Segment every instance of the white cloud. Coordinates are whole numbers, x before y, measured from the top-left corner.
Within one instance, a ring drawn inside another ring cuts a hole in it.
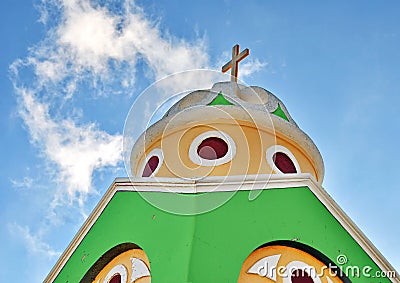
[[[30,50],[30,55],[24,63],[35,67],[35,73],[41,84],[58,83],[68,79],[69,83],[65,89],[69,98],[75,90],[78,82],[85,79],[95,81],[99,78],[103,80],[112,80],[115,69],[109,65],[114,63],[117,68],[124,64],[124,72],[118,74],[118,80],[123,88],[131,88],[135,82],[134,78],[138,61],[144,61],[150,72],[156,80],[177,72],[211,67],[205,37],[200,37],[192,42],[174,37],[164,30],[154,21],[149,19],[142,10],[131,0],[124,1],[117,13],[111,9],[97,5],[88,0],[42,0],[39,10],[41,14],[40,21],[47,23],[52,19],[51,10],[58,10],[58,14],[53,12],[55,20],[54,26],[50,27],[46,38],[35,47]],[[243,77],[259,70],[266,65],[258,60],[252,60],[241,65],[240,75]],[[196,77],[182,83],[189,84],[196,81]]]
[[[22,180],[18,180],[12,179],[10,181],[13,186],[19,188],[23,188],[28,189],[32,187],[34,180],[32,178],[24,176]]]
[[[119,135],[111,135],[103,131],[97,129],[95,124],[91,124],[78,126],[75,122],[70,119],[65,119],[60,121],[56,121],[49,115],[49,105],[39,102],[35,97],[32,92],[28,90],[20,89],[20,114],[28,128],[33,142],[41,148],[46,157],[52,162],[57,165],[57,182],[64,185],[60,187],[66,190],[70,200],[78,200],[81,205],[91,189],[93,170],[108,166],[116,166],[121,159],[122,137]]]
[[[263,68],[269,64],[266,62],[261,62],[257,59],[251,59],[246,62],[242,64],[241,63],[239,75],[241,78],[244,77],[249,76],[254,73],[259,71]]]
[[[17,237],[21,238],[23,241],[27,250],[30,254],[48,258],[50,259],[54,258],[58,258],[61,254],[60,252],[56,251],[47,243],[43,241],[39,235],[35,235],[31,233],[29,227],[25,226],[24,227],[15,223],[9,225],[9,232]]]
[[[57,39],[57,45],[61,47],[63,52],[70,50],[68,54],[59,52],[58,55],[66,55],[71,62],[78,68],[91,68],[96,74],[105,71],[108,59],[125,60],[123,59],[131,60],[135,58],[132,48],[124,48],[121,44],[117,29],[118,17],[110,14],[103,8],[96,9],[90,5],[90,1],[63,1],[64,11],[63,22],[58,28],[56,33]]]
[[[110,68],[110,64],[120,65],[125,63],[125,72],[119,74],[118,79],[122,87],[131,88],[135,82],[134,78],[138,61],[144,61],[153,77],[159,79],[170,74],[186,70],[210,67],[209,58],[204,37],[191,43],[174,37],[165,32],[154,22],[145,17],[144,12],[131,1],[127,0],[121,9],[120,13],[114,13],[105,7],[96,6],[88,0],[64,0],[56,2],[56,6],[62,13],[57,24],[49,31],[48,36],[43,42],[33,49],[26,63],[33,66],[41,84],[58,83],[66,79],[71,79],[69,88],[73,91],[77,89],[73,85],[84,79],[92,79],[111,80],[114,69]],[[49,13],[43,6],[49,5],[48,1],[43,0],[41,21],[48,21]],[[68,97],[72,95],[70,90]]]

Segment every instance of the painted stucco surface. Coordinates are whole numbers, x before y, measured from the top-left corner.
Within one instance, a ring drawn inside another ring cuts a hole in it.
[[[265,174],[274,174],[276,173],[267,162],[265,153],[268,149],[277,145],[286,147],[292,153],[299,164],[302,172],[312,174],[318,182],[322,182],[321,172],[318,172],[318,167],[302,147],[293,140],[280,134],[267,129],[263,129],[257,128],[254,124],[243,121],[238,121],[231,119],[216,119],[206,121],[187,124],[182,127],[178,127],[157,137],[153,143],[146,150],[146,155],[142,155],[137,162],[137,172],[133,175],[138,177],[142,176],[142,168],[146,157],[151,156],[150,151],[158,148],[162,150],[164,154],[164,159],[155,177],[180,178],[192,178],[208,176],[223,176],[242,175]],[[235,144],[236,153],[232,160],[217,166],[200,166],[194,163],[190,158],[190,146],[195,138],[210,131],[217,131],[222,132],[231,137]]]
[[[55,282],[78,282],[101,255],[118,244],[129,242],[137,244],[145,251],[149,259],[153,283],[180,283],[191,282],[195,283],[216,282],[232,283],[237,281],[242,264],[249,254],[258,247],[270,241],[295,239],[318,250],[335,262],[338,254],[345,254],[348,259],[347,265],[368,266],[373,267],[372,274],[379,269],[361,248],[342,227],[307,187],[295,188],[264,190],[255,200],[249,201],[249,191],[239,191],[224,205],[213,211],[198,216],[184,216],[171,214],[160,210],[146,202],[137,192],[117,192],[57,277]],[[364,277],[356,278],[349,276],[352,282],[391,282],[384,278],[377,279]],[[208,198],[212,199],[232,192],[216,192],[206,194]],[[167,197],[166,193],[149,192],[140,194],[156,194]]]
[[[254,172],[246,172],[247,168],[260,165],[259,161],[251,164],[238,162],[238,170],[225,170],[219,166],[215,166],[214,172],[208,167],[203,168],[199,167],[196,171],[190,170],[189,174],[185,168],[197,168],[196,164],[188,162],[184,160],[190,153],[187,148],[196,136],[191,139],[186,138],[192,133],[196,132],[200,126],[210,127],[217,131],[226,132],[230,135],[235,143],[242,143],[242,146],[237,145],[237,151],[245,151],[254,146],[259,147],[264,145],[255,145],[259,139],[249,139],[244,127],[256,129],[261,139],[268,139],[270,143],[275,144],[278,138],[294,145],[302,152],[301,159],[305,160],[304,164],[307,168],[303,171],[313,174],[317,181],[321,184],[324,176],[324,167],[322,157],[317,147],[308,135],[302,131],[291,117],[283,102],[270,92],[260,87],[249,87],[232,82],[217,82],[211,89],[194,91],[184,97],[169,109],[163,118],[146,129],[133,145],[130,158],[130,171],[133,177],[142,177],[141,169],[148,153],[155,147],[159,148],[165,153],[173,156],[173,161],[166,159],[172,166],[177,165],[179,169],[168,170],[165,166],[158,171],[155,177],[190,178],[208,176],[200,173],[205,170],[212,176],[259,174],[271,174],[270,168],[263,166]],[[262,148],[264,152],[260,155],[257,151],[244,154],[243,158],[248,159],[254,155],[258,157],[264,155],[267,148]],[[128,128],[133,127],[136,121],[131,124],[129,118],[127,122]],[[273,134],[269,134],[264,135],[265,131]],[[176,151],[182,151],[178,156]],[[231,165],[235,165],[233,159]]]

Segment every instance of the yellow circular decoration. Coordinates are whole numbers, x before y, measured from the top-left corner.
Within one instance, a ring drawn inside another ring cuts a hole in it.
[[[110,261],[99,273],[96,277],[93,283],[149,283],[151,282],[150,266],[149,261],[144,251],[140,249],[132,249],[127,251],[120,254]]]

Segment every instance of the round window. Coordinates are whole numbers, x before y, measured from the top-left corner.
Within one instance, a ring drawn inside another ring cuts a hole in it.
[[[158,149],[153,149],[147,156],[143,164],[140,173],[141,171],[141,177],[151,177],[155,175],[157,173],[161,166],[163,161],[163,154],[161,150],[162,149],[156,148]]]
[[[266,154],[266,158],[268,163],[275,172],[282,174],[301,173],[299,165],[294,155],[286,148],[277,144],[276,146],[272,146],[267,150]]]
[[[214,166],[223,164],[228,162],[232,160],[236,153],[236,149],[235,144],[233,140],[230,136],[225,133],[218,131],[211,131],[203,133],[195,138],[190,146],[189,151],[189,156],[192,162],[198,165],[205,166]]]

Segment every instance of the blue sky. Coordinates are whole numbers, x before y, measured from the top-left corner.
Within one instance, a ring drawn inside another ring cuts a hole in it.
[[[2,0],[0,4],[0,36],[2,40],[0,62],[1,155],[3,160],[0,172],[0,250],[0,281],[22,282],[27,278],[34,282],[42,281],[115,177],[126,176],[121,156],[123,126],[130,107],[141,92],[153,82],[175,72],[198,68],[219,69],[230,56],[231,47],[236,43],[249,48],[251,53],[242,66],[242,78],[247,84],[261,86],[271,91],[282,100],[297,123],[317,144],[324,159],[326,171],[324,187],[396,269],[400,270],[400,246],[398,242],[400,209],[400,189],[397,180],[399,165],[400,118],[397,114],[400,101],[400,31],[400,3],[396,1],[285,1],[148,1]]]

